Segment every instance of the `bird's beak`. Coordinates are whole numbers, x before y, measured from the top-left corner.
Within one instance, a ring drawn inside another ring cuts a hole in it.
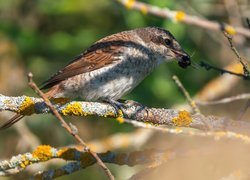
[[[187,68],[190,64],[191,66],[191,60],[189,55],[183,51],[178,51],[172,50],[175,54],[178,61],[178,65],[183,68]]]

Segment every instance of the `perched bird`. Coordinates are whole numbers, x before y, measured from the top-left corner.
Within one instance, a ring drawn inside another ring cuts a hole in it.
[[[184,51],[171,33],[164,29],[156,27],[146,27],[122,32],[108,36],[98,41],[77,57],[61,70],[59,71],[44,83],[43,89],[49,89],[46,94],[48,98],[57,98],[61,97],[74,98],[79,97],[87,101],[99,101],[114,102],[131,91],[160,64],[163,62],[169,62],[174,59],[177,59],[180,67],[185,68],[191,64],[190,56]],[[4,129],[9,127],[21,119],[23,115],[17,114],[12,118],[1,126],[0,129]]]

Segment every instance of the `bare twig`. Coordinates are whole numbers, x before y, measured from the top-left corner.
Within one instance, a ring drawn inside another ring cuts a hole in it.
[[[246,94],[242,94],[230,97],[225,98],[215,101],[202,101],[196,100],[196,102],[198,105],[202,105],[204,106],[208,105],[223,104],[228,103],[239,100],[245,100],[250,98],[250,93],[244,93]]]
[[[193,100],[188,92],[183,85],[179,79],[175,74],[173,77],[172,77],[176,84],[182,92],[186,98],[189,104],[192,108],[195,113],[200,114],[201,114],[201,113],[194,100]]]
[[[231,91],[233,87],[237,84],[240,79],[236,76],[233,76],[228,75],[224,76],[219,76],[211,80],[203,86],[201,90],[196,94],[194,98],[195,100],[204,101],[211,101],[217,99],[222,96]],[[234,62],[224,67],[224,69],[238,73],[242,73],[242,66],[238,63]]]
[[[205,132],[199,131],[194,131],[189,129],[183,128],[170,128],[152,125],[153,124],[148,124],[141,122],[140,122],[133,120],[125,119],[125,122],[132,124],[136,127],[146,128],[151,129],[162,132],[176,134],[184,134],[192,136],[208,137],[212,137],[218,140],[222,138],[237,139],[238,139],[247,144],[250,144],[250,137],[246,135],[240,134],[234,132],[228,131],[216,131],[218,132],[212,131]]]
[[[76,140],[79,143],[84,147],[85,151],[89,152],[96,160],[99,166],[104,170],[106,174],[109,178],[109,179],[114,180],[114,177],[110,171],[107,167],[98,156],[95,152],[91,151],[86,144],[80,137],[80,136],[73,131],[72,131],[71,127],[67,124],[59,113],[54,107],[47,97],[45,95],[37,86],[33,81],[32,79],[33,77],[32,73],[29,73],[28,76],[28,82],[30,87],[41,97],[42,97],[45,103],[50,109],[52,112],[57,118],[60,122],[63,128],[65,128]]]
[[[249,98],[246,103],[246,105],[245,103],[242,109],[241,109],[237,119],[238,121],[242,120],[243,117],[245,113],[250,106],[250,98]]]
[[[247,23],[249,30],[250,28],[250,19],[248,18],[246,18]]]
[[[241,64],[243,68],[244,75],[248,77],[250,76],[250,71],[247,64],[243,59],[237,50],[234,46],[232,40],[232,36],[230,35],[226,32],[224,32],[225,37],[227,38],[231,48],[234,53],[238,59]]]
[[[221,23],[214,21],[212,21],[195,16],[189,15],[185,13],[182,11],[173,11],[167,8],[159,8],[159,7],[140,2],[133,0],[115,0],[117,1],[126,7],[130,9],[134,9],[135,10],[140,11],[145,14],[151,14],[160,17],[173,20],[173,21],[177,21],[192,25],[206,29],[217,31],[221,31]],[[225,30],[229,33],[233,35],[237,33],[246,36],[246,37],[250,37],[250,32],[248,29],[241,27],[234,27],[230,25],[226,24],[225,25]]]
[[[229,74],[244,78],[244,79],[249,80],[250,80],[250,75],[243,74],[239,73],[237,73],[223,69],[216,67],[207,63],[208,62],[201,61],[200,64],[200,66],[206,68],[204,69],[208,70],[212,69],[217,71],[221,73],[222,74],[226,73]]]

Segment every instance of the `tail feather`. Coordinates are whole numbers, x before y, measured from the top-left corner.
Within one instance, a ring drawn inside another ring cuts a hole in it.
[[[24,117],[24,115],[18,114],[15,115],[10,119],[6,122],[4,124],[0,125],[0,130],[2,130],[6,129],[10,127],[14,124],[20,120]],[[46,97],[50,99],[50,98],[54,97],[57,93],[61,91],[61,89],[59,85],[56,85],[52,87],[49,91],[45,93]]]
[[[18,114],[15,115],[10,119],[2,125],[0,126],[0,130],[2,130],[6,129],[10,127],[14,124],[20,120],[24,117],[24,115]]]
[[[62,90],[60,86],[58,85],[56,85],[51,88],[50,89],[50,90],[45,93],[45,95],[48,99],[52,98],[56,96],[56,94],[60,93],[61,89]]]

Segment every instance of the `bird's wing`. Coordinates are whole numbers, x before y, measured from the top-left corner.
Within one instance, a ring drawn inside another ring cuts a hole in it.
[[[102,39],[94,44],[83,53],[77,57],[61,70],[59,71],[48,80],[44,82],[42,88],[40,89],[46,89],[58,84],[59,83],[64,80],[73,76],[92,71],[100,68],[106,65],[112,64],[113,62],[118,61],[120,56],[123,52],[125,47],[124,45],[128,44],[130,33],[126,32],[112,35]]]

